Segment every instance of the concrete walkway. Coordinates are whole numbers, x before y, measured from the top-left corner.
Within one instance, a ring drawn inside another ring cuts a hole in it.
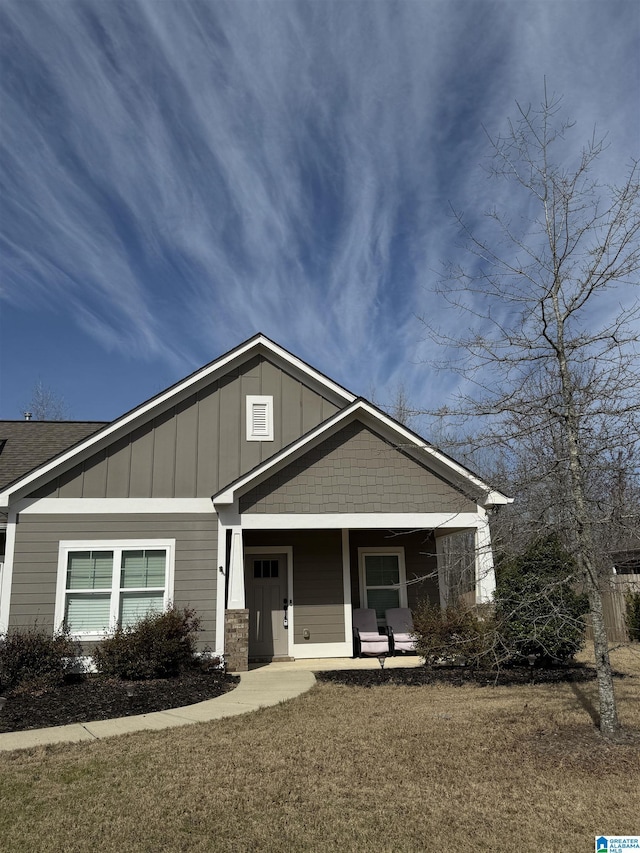
[[[0,734],[0,751],[23,749],[49,744],[97,740],[117,735],[145,730],[158,730],[200,722],[205,722],[246,713],[294,698],[310,689],[315,682],[314,671],[337,669],[363,669],[380,667],[378,660],[320,659],[270,663],[255,667],[242,675],[239,685],[229,693],[189,706],[134,716],[31,730]],[[386,668],[413,666],[420,664],[420,658],[391,658],[385,664]]]

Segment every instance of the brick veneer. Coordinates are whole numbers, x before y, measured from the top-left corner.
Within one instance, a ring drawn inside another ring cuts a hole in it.
[[[249,609],[225,610],[225,658],[228,670],[236,672],[248,671],[249,618]]]

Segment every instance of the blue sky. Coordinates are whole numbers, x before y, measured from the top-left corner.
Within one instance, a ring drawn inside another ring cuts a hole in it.
[[[428,409],[455,391],[454,379],[431,368],[438,355],[416,316],[434,317],[444,329],[454,322],[429,292],[442,262],[455,259],[460,241],[448,211],[450,204],[475,218],[488,204],[516,205],[507,193],[499,197],[480,166],[488,152],[485,132],[501,131],[516,102],[540,102],[544,75],[578,123],[573,139],[580,145],[596,127],[609,133],[610,146],[601,165],[603,180],[620,181],[639,143],[640,5],[637,1],[385,0],[314,1],[119,0],[2,0],[0,7],[0,108],[1,112],[0,201],[0,418],[19,418],[37,380],[64,398],[73,419],[112,419],[260,330],[355,392],[384,401],[401,380],[415,403]]]

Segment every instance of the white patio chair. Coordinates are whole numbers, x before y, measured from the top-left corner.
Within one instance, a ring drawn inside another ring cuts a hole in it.
[[[394,655],[399,652],[415,653],[416,649],[416,641],[413,635],[414,628],[412,616],[411,612],[409,608],[392,608],[385,611],[385,615],[388,631],[390,636],[392,651]]]
[[[353,609],[354,657],[388,655],[390,651],[389,636],[379,632],[375,609]]]

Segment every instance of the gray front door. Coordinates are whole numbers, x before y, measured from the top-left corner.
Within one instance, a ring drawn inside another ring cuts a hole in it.
[[[287,560],[285,554],[248,554],[245,559],[247,606],[249,610],[249,658],[270,658],[288,655],[288,630],[285,626],[287,594]]]

